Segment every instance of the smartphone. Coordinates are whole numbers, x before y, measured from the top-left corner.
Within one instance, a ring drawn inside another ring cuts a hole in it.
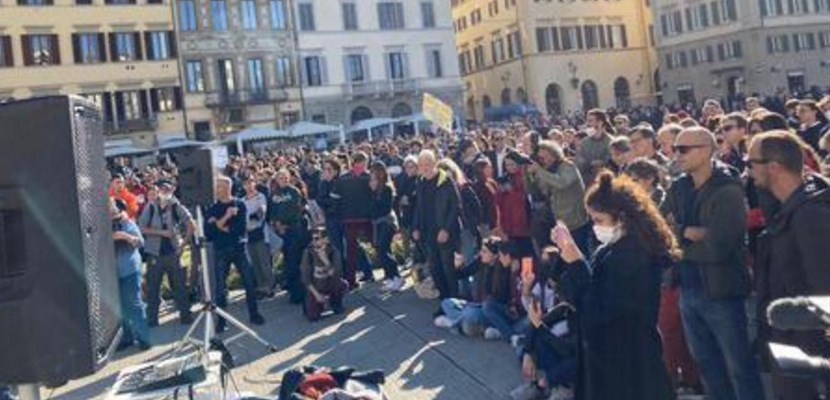
[[[553,229],[553,238],[555,243],[559,243],[569,235],[568,229],[563,222],[559,221]]]
[[[526,257],[521,259],[521,275],[524,279],[525,278],[534,274],[533,263],[533,259],[530,257]]]

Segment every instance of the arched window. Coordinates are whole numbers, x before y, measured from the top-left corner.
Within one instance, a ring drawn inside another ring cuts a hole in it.
[[[599,107],[598,94],[598,90],[596,84],[591,80],[587,80],[582,83],[581,90],[582,97],[583,103],[583,109],[587,111],[588,110]]]
[[[392,110],[392,118],[398,118],[406,116],[412,115],[413,111],[411,105],[404,103],[397,103]]]
[[[527,94],[523,88],[518,88],[516,91],[516,96],[517,100],[520,104],[524,104],[528,103],[528,101]]]
[[[360,121],[373,118],[374,116],[371,110],[364,106],[359,106],[352,111],[351,116],[351,123],[354,125]]]
[[[630,89],[629,84],[626,78],[622,77],[618,77],[614,83],[614,89],[616,104],[617,108],[625,108],[630,107],[631,103],[630,94]]]
[[[501,94],[501,105],[504,106],[511,104],[511,93],[509,88],[504,88]]]
[[[561,90],[560,86],[552,83],[553,84],[548,85],[545,92],[546,105],[548,113],[552,115],[559,115],[562,113],[561,100],[560,94]]]
[[[482,105],[485,110],[490,108],[492,105],[490,97],[488,95],[484,95],[482,99]]]

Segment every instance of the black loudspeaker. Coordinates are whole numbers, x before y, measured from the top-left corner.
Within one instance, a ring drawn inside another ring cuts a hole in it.
[[[0,221],[0,382],[9,384],[24,383],[56,383],[92,374],[105,365],[119,330],[120,314],[117,272],[108,203],[102,118],[98,106],[78,97],[45,97],[0,105]]]
[[[216,175],[216,161],[215,156],[216,150],[208,147],[200,148],[189,148],[176,153],[175,157],[178,164],[178,199],[183,203],[187,205],[211,205],[215,202],[214,183]]]

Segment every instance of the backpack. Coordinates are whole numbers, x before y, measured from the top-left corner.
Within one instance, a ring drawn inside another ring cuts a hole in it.
[[[148,224],[145,228],[149,228],[152,223],[156,212],[156,208],[157,208],[156,204],[151,202],[148,206],[150,207],[149,213]],[[173,208],[173,219],[176,226],[180,225],[181,220],[178,211],[177,211],[180,204],[177,203]]]

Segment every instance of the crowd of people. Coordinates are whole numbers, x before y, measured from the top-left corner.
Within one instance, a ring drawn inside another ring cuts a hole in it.
[[[412,137],[379,138],[375,141],[343,145],[321,152],[304,147],[233,156],[216,184],[216,203],[205,207],[204,233],[213,247],[217,304],[226,305],[226,280],[231,264],[238,270],[245,291],[250,323],[265,323],[256,304],[282,287],[312,322],[328,311],[344,313],[343,297],[363,284],[374,285],[376,267],[383,271],[383,289],[394,293],[408,287],[402,270],[423,267],[440,299],[432,324],[465,335],[508,343],[515,348],[525,383],[511,394],[515,399],[664,400],[683,392],[704,393],[712,400],[813,399],[820,395],[815,380],[784,375],[769,357],[767,342],[796,345],[815,355],[830,356],[830,348],[822,332],[794,332],[772,329],[764,318],[767,304],[782,297],[830,294],[830,259],[823,255],[822,245],[830,244],[830,158],[830,98],[787,101],[786,115],[764,108],[758,98],[746,98],[743,110],[726,113],[717,101],[706,101],[698,112],[666,112],[660,121],[633,122],[628,115],[595,109],[584,114],[584,124],[531,124],[522,121]],[[127,336],[121,347],[150,347],[148,328],[158,325],[161,278],[166,274],[181,323],[190,323],[190,291],[199,281],[181,267],[180,256],[197,229],[192,210],[176,200],[176,165],[171,161],[135,170],[120,164],[113,167],[110,195]],[[760,374],[771,372],[774,393],[766,393]]]

